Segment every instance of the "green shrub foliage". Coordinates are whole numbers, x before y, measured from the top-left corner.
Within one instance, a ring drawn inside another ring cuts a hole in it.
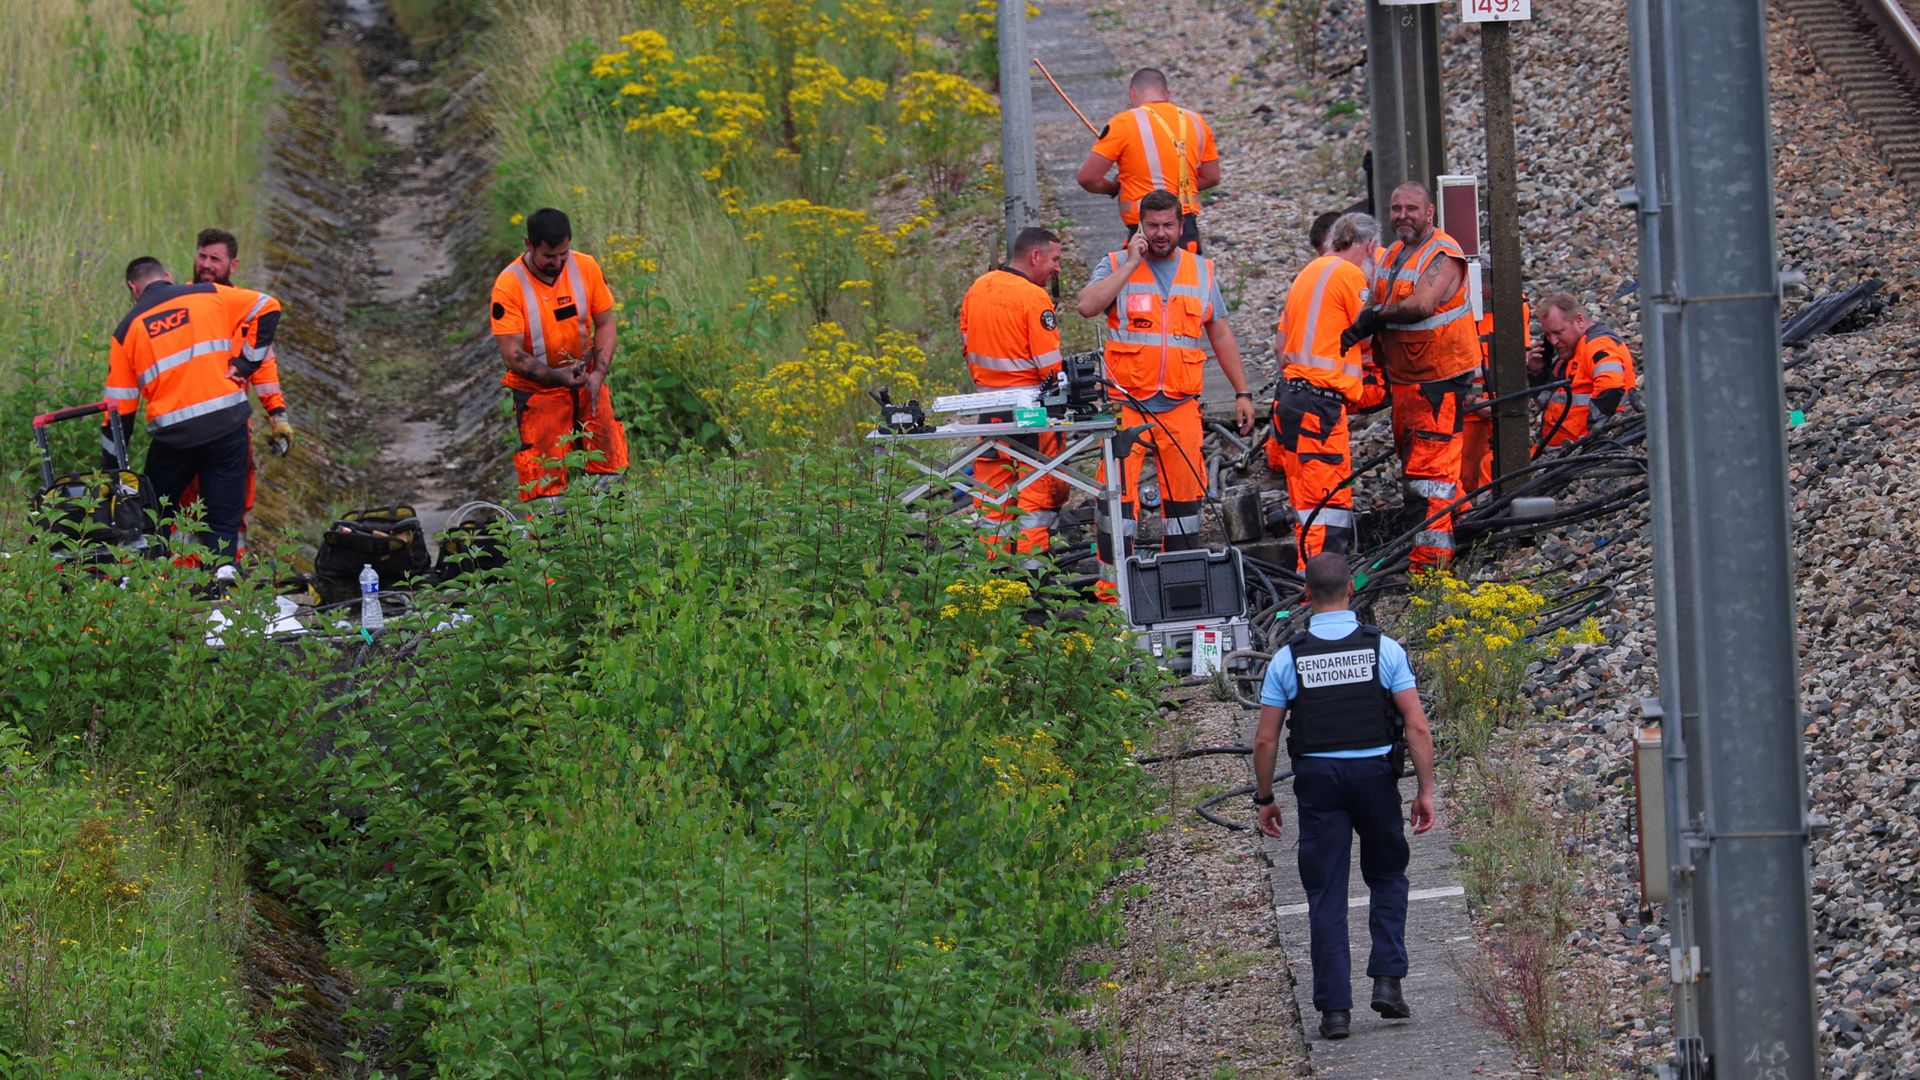
[[[848,455],[766,471],[736,459],[672,458],[610,495],[573,495],[566,511],[514,526],[510,567],[426,600],[374,645],[346,633],[287,644],[262,637],[263,572],[231,599],[223,649],[204,643],[205,609],[173,566],[133,563],[122,582],[59,568],[57,551],[23,552],[5,563],[0,658],[29,675],[0,689],[0,710],[26,723],[39,743],[191,763],[202,797],[231,812],[268,880],[319,912],[340,952],[366,981],[365,1018],[392,1030],[392,1068],[451,1076],[956,1076],[1038,1072],[1060,1031],[1059,975],[1072,952],[1114,931],[1118,912],[1100,898],[1127,840],[1151,824],[1141,775],[1124,750],[1153,724],[1154,675],[1108,617],[1052,619],[1055,596],[981,567],[969,539],[912,516],[892,498],[886,463]]]

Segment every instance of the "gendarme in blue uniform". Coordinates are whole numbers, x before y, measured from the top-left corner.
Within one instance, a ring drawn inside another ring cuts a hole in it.
[[[1288,751],[1294,766],[1294,788],[1299,824],[1298,869],[1309,908],[1314,1004],[1318,1011],[1351,1010],[1348,892],[1352,837],[1360,837],[1362,876],[1370,892],[1369,919],[1371,946],[1367,976],[1404,978],[1408,967],[1405,945],[1409,850],[1403,830],[1398,780],[1388,762],[1393,736],[1381,717],[1393,693],[1416,687],[1404,648],[1391,638],[1363,626],[1351,611],[1315,613],[1306,635],[1296,640],[1303,657],[1296,659],[1294,642],[1278,651],[1268,666],[1261,693],[1261,704],[1287,709]]]

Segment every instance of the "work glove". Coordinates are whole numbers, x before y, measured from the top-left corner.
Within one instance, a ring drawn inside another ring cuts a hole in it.
[[[1365,308],[1348,329],[1342,332],[1340,339],[1342,354],[1350,350],[1363,339],[1371,336],[1382,323],[1378,308]]]
[[[271,417],[271,446],[276,456],[284,456],[289,453],[293,442],[294,429],[284,412]]]

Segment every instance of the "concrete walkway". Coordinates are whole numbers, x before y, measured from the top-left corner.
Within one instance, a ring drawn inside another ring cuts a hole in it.
[[[1410,1020],[1387,1021],[1367,1007],[1372,983],[1365,973],[1369,936],[1366,886],[1361,879],[1357,842],[1351,860],[1349,935],[1354,1006],[1351,1038],[1341,1041],[1327,1041],[1318,1035],[1319,1014],[1313,1005],[1307,906],[1296,869],[1297,825],[1289,781],[1276,785],[1285,818],[1280,839],[1259,837],[1259,848],[1271,866],[1276,934],[1287,958],[1314,1076],[1353,1080],[1428,1080],[1439,1077],[1514,1076],[1511,1047],[1466,1015],[1468,993],[1454,960],[1472,958],[1476,953],[1451,835],[1442,824],[1417,837],[1409,834],[1411,883],[1407,936],[1410,972],[1401,985],[1414,1014]],[[1411,801],[1416,786],[1410,777],[1402,782],[1403,801]],[[1249,713],[1244,726],[1249,744],[1253,733],[1253,715]]]
[[[1080,188],[1074,178],[1096,138],[1037,70],[1030,67],[1039,192],[1043,209],[1042,224],[1063,231],[1068,261],[1085,267],[1124,244],[1125,232],[1114,199],[1089,193]],[[1084,4],[1064,1],[1042,4],[1040,15],[1028,23],[1029,46],[1096,129],[1128,105],[1125,86],[1129,73],[1117,73],[1115,58],[1100,39],[1088,31],[1089,11]],[[1070,295],[1085,283],[1084,270],[1062,272],[1062,292]]]
[[[1062,302],[1069,309],[1072,295],[1084,284],[1091,265],[1105,254],[1123,247],[1127,235],[1114,199],[1085,192],[1074,179],[1095,138],[1037,69],[1030,69],[1034,111],[1039,192],[1043,210],[1041,223],[1062,232],[1067,265],[1061,274]],[[1029,22],[1029,46],[1096,129],[1127,107],[1126,81],[1132,72],[1119,68],[1113,54],[1099,38],[1088,32],[1089,20],[1095,17],[1093,5],[1075,0],[1060,0],[1041,5],[1041,15]],[[1230,418],[1234,407],[1232,387],[1211,365],[1201,397],[1203,408],[1210,417]],[[1248,354],[1242,347],[1251,385],[1257,389],[1272,373],[1271,353]],[[1086,332],[1087,347],[1091,347],[1092,332]]]

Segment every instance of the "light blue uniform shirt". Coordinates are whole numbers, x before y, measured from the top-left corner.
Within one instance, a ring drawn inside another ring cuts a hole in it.
[[[1283,645],[1270,662],[1263,682],[1260,699],[1263,706],[1288,708],[1299,692],[1294,659],[1290,647]],[[1416,682],[1403,647],[1392,638],[1382,634],[1379,645],[1378,678],[1390,694],[1415,687]],[[1308,633],[1323,640],[1335,640],[1352,634],[1359,626],[1358,616],[1350,611],[1316,613],[1310,620]],[[1384,755],[1390,752],[1391,744],[1378,747],[1318,753],[1303,756],[1333,758],[1360,758]]]

